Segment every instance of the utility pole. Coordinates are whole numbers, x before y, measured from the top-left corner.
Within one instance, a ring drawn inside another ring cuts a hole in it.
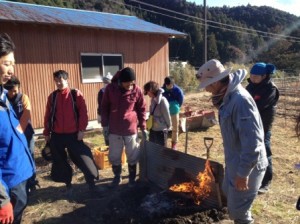
[[[204,62],[203,64],[207,62],[207,13],[206,0],[203,0],[204,12]]]

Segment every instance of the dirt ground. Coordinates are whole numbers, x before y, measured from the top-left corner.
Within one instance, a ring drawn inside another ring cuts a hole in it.
[[[40,157],[40,148],[44,145],[43,141],[38,141],[36,149],[37,178],[42,186],[30,195],[29,204],[24,213],[23,224],[39,223],[43,224],[62,223],[66,224],[87,223],[121,223],[146,223],[176,224],[191,223],[234,223],[228,219],[226,207],[219,210],[213,209],[205,211],[196,206],[189,206],[167,209],[159,207],[163,204],[164,195],[162,190],[151,184],[138,182],[137,187],[131,188],[127,187],[128,178],[127,166],[123,165],[123,183],[118,189],[109,189],[108,185],[112,179],[111,169],[99,170],[100,178],[96,185],[104,191],[101,196],[92,196],[88,193],[88,189],[84,182],[82,173],[74,167],[74,174],[73,179],[74,187],[73,198],[68,197],[64,185],[50,180],[49,176],[51,165]],[[277,116],[274,124],[272,141],[274,166],[274,179],[270,192],[265,195],[257,197],[253,207],[253,215],[257,223],[262,224],[269,223],[273,224],[300,223],[300,212],[295,209],[295,204],[300,192],[300,183],[299,179],[300,173],[294,167],[295,163],[300,163],[299,144],[294,132],[294,118],[287,116]],[[216,125],[205,130],[198,130],[180,134],[180,141],[178,145],[178,150],[196,156],[206,158],[206,151],[203,140],[204,137],[213,137],[214,141],[211,150],[210,158],[224,164],[222,141],[219,126]],[[209,101],[209,94],[197,93],[186,96],[185,105],[197,110],[201,109],[214,110]],[[86,142],[91,145],[102,144],[99,130],[86,136]],[[160,209],[150,211],[144,208],[150,196],[159,198],[153,206]],[[280,103],[279,109],[283,109]]]

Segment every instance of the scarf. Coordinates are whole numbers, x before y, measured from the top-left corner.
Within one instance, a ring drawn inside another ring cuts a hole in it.
[[[214,106],[215,106],[218,110],[220,106],[223,102],[223,99],[225,95],[227,90],[227,86],[224,86],[220,91],[218,94],[214,95],[212,95],[211,99]]]

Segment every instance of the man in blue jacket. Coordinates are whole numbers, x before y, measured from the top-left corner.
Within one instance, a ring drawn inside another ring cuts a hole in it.
[[[169,107],[172,123],[172,143],[171,147],[176,150],[176,146],[178,141],[179,125],[179,117],[180,109],[183,103],[184,97],[183,91],[176,85],[173,77],[168,76],[164,79],[164,83],[163,87],[164,91],[163,96],[167,99],[169,103]]]
[[[6,96],[6,91],[3,86],[11,77],[14,73],[14,63],[15,65],[14,52],[15,47],[8,34],[0,34],[0,122],[0,200],[0,223],[12,223],[16,224],[21,223],[22,215],[27,203],[26,182],[34,173],[34,163],[29,150],[25,136],[20,125],[19,121],[10,104]]]

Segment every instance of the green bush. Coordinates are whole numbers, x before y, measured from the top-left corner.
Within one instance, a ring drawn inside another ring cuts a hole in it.
[[[170,64],[170,75],[174,78],[176,85],[177,85],[181,88],[182,88],[185,93],[190,92],[196,90],[199,84],[198,80],[197,80],[195,75],[196,73],[195,69],[192,65],[179,62],[173,62],[171,63]]]
[[[199,82],[196,78],[195,74],[197,73],[196,68],[191,65],[187,63],[179,62],[171,62],[170,65],[170,74],[174,79],[176,84],[186,93],[198,91]],[[246,69],[248,74],[247,73],[247,77],[243,80],[243,85],[247,85],[248,84],[247,80],[250,76],[250,70],[253,65],[254,64],[238,64],[230,62],[224,64],[225,68],[231,67],[233,72],[237,71],[239,69]],[[274,78],[281,78],[285,76],[290,76],[285,72],[280,70],[276,70],[275,74],[271,77]]]

